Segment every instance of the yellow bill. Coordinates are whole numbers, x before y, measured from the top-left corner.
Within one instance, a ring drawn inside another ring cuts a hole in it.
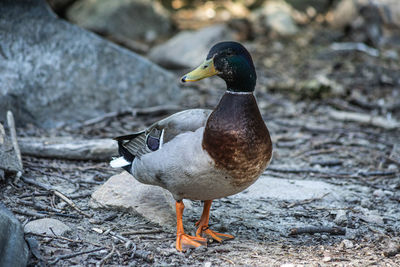
[[[212,59],[206,60],[198,67],[194,70],[188,73],[181,78],[182,83],[196,81],[200,80],[204,78],[210,77],[215,75],[218,74],[214,66],[213,58],[210,58]]]

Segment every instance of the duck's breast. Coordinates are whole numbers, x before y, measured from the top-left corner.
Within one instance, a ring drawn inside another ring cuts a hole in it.
[[[254,182],[266,168],[272,156],[272,144],[268,130],[262,118],[253,94],[234,94],[226,93],[215,110],[210,116],[206,125],[204,134],[203,147],[209,154],[216,164],[216,168],[223,170],[230,174],[233,178],[232,183],[238,186],[247,186]]]

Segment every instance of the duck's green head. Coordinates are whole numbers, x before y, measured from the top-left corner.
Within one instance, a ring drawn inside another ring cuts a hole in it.
[[[256,75],[255,68],[251,56],[244,46],[236,42],[220,42],[212,47],[206,59],[199,67],[185,75],[180,79],[183,82],[197,81],[207,77],[217,75],[226,81],[228,91],[243,92],[250,92],[254,91],[257,76]]]

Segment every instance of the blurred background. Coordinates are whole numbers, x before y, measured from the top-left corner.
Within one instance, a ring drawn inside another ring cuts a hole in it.
[[[258,78],[258,91],[280,95],[296,100],[315,100],[324,101],[336,107],[346,105],[349,111],[366,111],[389,118],[399,116],[400,97],[398,88],[400,84],[399,58],[400,40],[400,7],[395,0],[269,0],[208,1],[170,0],[150,1],[128,0],[113,1],[99,0],[49,0],[50,7],[62,18],[96,33],[109,40],[147,58],[166,69],[174,72],[178,76],[201,63],[212,44],[222,40],[235,40],[243,43],[251,52],[257,66]],[[223,84],[216,81],[206,81],[198,87],[212,94],[211,99],[196,98],[189,101],[182,101],[182,105],[213,107],[218,100],[210,83],[217,82],[216,89],[224,89]]]

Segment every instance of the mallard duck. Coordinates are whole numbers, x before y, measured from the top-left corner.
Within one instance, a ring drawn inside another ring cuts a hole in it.
[[[166,189],[172,194],[176,201],[177,232],[176,247],[177,251],[184,251],[188,248],[194,248],[207,245],[206,236],[220,242],[226,239],[233,239],[232,235],[215,232],[209,228],[209,217],[210,209],[213,199],[225,197],[241,192],[255,182],[269,164],[272,153],[272,145],[269,132],[262,118],[253,94],[256,83],[256,73],[251,56],[244,46],[236,42],[220,42],[212,47],[206,59],[199,67],[180,78],[183,83],[197,81],[207,77],[217,75],[226,81],[227,90],[214,110],[200,109],[192,109],[179,112],[155,123],[148,128],[140,132],[114,138],[118,141],[120,157],[110,162],[113,167],[121,167],[131,173],[135,179],[146,184],[156,185]],[[198,200],[204,201],[204,207],[200,220],[196,223],[197,229],[195,237],[185,234],[182,219],[184,208],[183,199]]]

